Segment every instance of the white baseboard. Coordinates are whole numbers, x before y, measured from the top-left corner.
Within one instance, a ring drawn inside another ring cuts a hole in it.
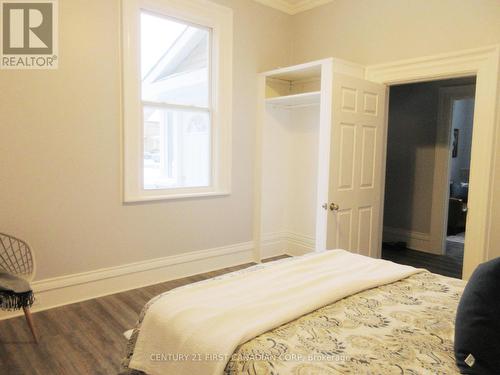
[[[307,253],[315,251],[315,241],[314,237],[288,232],[287,235],[287,239],[288,249],[287,253],[294,256],[298,256],[303,255]]]
[[[261,250],[261,259],[264,259],[282,255],[286,253],[287,246],[285,238],[285,232],[277,232],[273,233],[264,234],[262,238],[260,250]]]
[[[388,227],[384,227],[383,234],[383,241],[388,242],[405,242],[407,248],[434,254],[441,254],[440,252],[438,253],[432,249],[432,241],[430,233],[426,233],[399,228]]]
[[[280,232],[269,233],[264,235],[261,244],[261,258],[264,259],[285,254],[296,256],[302,255],[311,252],[315,250],[315,240],[313,237],[291,232],[284,231]]]
[[[222,247],[192,252],[139,262],[81,273],[52,278],[33,282],[32,286],[35,293],[36,300],[32,310],[34,312],[41,311],[69,304],[142,287],[237,265],[253,262],[253,241],[250,241]],[[0,312],[0,320],[22,315],[20,311],[13,312]]]

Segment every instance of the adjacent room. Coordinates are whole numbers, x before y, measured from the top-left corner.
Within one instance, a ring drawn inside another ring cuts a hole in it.
[[[383,245],[382,258],[429,269],[442,275],[460,278],[462,274],[467,212],[468,192],[474,111],[475,77],[459,78],[394,86],[390,87],[390,99],[388,121],[387,156],[385,192]]]
[[[0,375],[246,375],[441,374],[497,375],[500,367],[500,116],[500,1],[489,0],[1,0],[0,13]]]

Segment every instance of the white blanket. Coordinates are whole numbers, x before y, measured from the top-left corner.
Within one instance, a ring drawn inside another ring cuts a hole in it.
[[[326,305],[362,291],[405,278],[419,271],[415,268],[353,254],[342,250],[332,250],[322,253],[312,254],[225,279],[216,279],[175,290],[160,298],[150,306],[144,318],[129,367],[143,371],[150,375],[201,375],[222,374],[226,365],[237,346],[261,334]]]

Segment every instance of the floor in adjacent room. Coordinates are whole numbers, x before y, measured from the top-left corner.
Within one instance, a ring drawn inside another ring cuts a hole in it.
[[[0,321],[0,374],[17,375],[115,375],[121,371],[121,362],[124,356],[127,342],[122,333],[133,327],[143,306],[153,297],[168,290],[184,285],[248,267],[250,263],[242,265],[180,279],[61,307],[32,314],[40,341],[37,346],[34,341],[23,317]]]
[[[451,277],[458,278],[462,278],[463,256],[464,244],[460,241],[456,241],[448,239],[446,242],[446,254],[442,255],[437,255],[409,249],[397,244],[393,244],[383,243],[382,250],[382,258],[388,260],[398,263],[426,269],[431,272]]]

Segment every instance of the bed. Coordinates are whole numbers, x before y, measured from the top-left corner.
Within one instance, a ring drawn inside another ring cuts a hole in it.
[[[196,363],[199,367],[188,368],[201,359],[196,357],[197,350],[184,358],[174,357],[158,358],[160,365],[144,371],[131,365],[141,335],[145,336],[144,319],[153,314],[151,310],[169,295],[194,284],[169,291],[151,300],[144,308],[128,344],[127,355],[124,361],[124,374],[135,375],[180,374],[187,367],[185,373],[241,375],[259,374],[294,374],[298,375],[359,374],[458,374],[453,351],[454,320],[457,306],[466,282],[415,269],[336,250],[348,262],[365,263],[358,273],[348,269],[332,255],[332,265],[334,275],[340,274],[343,280],[349,273],[353,278],[331,290],[324,296],[338,294],[334,302],[321,305],[282,324],[270,323],[276,325],[248,339],[240,339],[234,350],[229,348],[230,355],[211,357],[206,366]],[[255,266],[216,278],[220,282],[231,285],[239,279],[253,277],[265,272],[273,275],[284,269],[297,267],[293,262],[305,262],[294,257],[282,260]],[[372,271],[378,280],[381,275],[395,274],[389,278],[378,282],[374,288],[367,282],[360,283],[357,293],[346,289],[345,296],[337,290],[352,284],[354,279],[368,279]],[[153,332],[144,342],[148,342],[158,335],[164,326],[157,323]],[[215,283],[210,279],[195,284],[200,290]],[[222,335],[231,337],[231,331],[241,329],[236,325]],[[267,315],[278,315],[275,304]],[[210,337],[210,332],[200,332],[200,338]],[[208,342],[204,348],[218,345],[214,342]],[[305,256],[307,263],[317,255]],[[307,305],[309,297],[299,296]],[[321,295],[321,287],[312,287]],[[158,343],[159,347],[166,345],[165,341]],[[215,330],[224,331],[223,325]],[[209,366],[217,361],[218,367]],[[342,269],[335,272],[337,265]],[[215,341],[224,339],[219,336]],[[297,307],[288,309],[295,311]],[[323,278],[320,285],[325,283]]]

